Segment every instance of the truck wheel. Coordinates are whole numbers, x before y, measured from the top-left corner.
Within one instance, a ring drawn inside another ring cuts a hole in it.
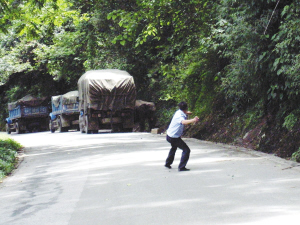
[[[50,130],[52,134],[53,132],[54,134],[55,130],[53,127],[52,121],[49,121],[49,130]]]
[[[85,133],[90,134],[91,134],[91,130],[88,130],[88,116],[86,116],[85,119],[86,123],[85,124]]]
[[[17,121],[15,125],[16,127],[16,132],[17,134],[21,134],[21,129],[20,131],[19,123]]]
[[[68,130],[66,128],[62,127],[61,117],[60,119],[59,117],[58,122],[59,126],[58,131],[61,132],[65,132]]]
[[[85,133],[85,131],[84,127],[80,126],[80,131],[81,133]]]
[[[122,131],[122,127],[118,124],[115,124],[111,125],[111,131],[112,133],[116,133]]]
[[[85,133],[84,124],[84,117],[85,116],[79,115],[79,130],[81,133]]]
[[[8,124],[6,124],[6,130],[7,134],[11,134],[11,132]]]
[[[123,127],[122,132],[133,132],[133,128],[124,128]]]

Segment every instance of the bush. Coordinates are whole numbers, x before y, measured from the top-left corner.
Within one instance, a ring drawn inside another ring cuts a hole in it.
[[[17,161],[17,152],[22,146],[17,142],[12,139],[8,138],[1,138],[0,136],[0,179],[1,179],[5,176],[11,173],[14,168]]]
[[[292,113],[290,114],[284,118],[283,128],[284,127],[288,129],[288,130],[292,130],[292,129],[295,125],[296,124],[298,119],[297,120],[297,116],[296,116]]]
[[[298,151],[294,152],[292,155],[292,160],[298,162],[300,162],[300,149],[299,147]]]

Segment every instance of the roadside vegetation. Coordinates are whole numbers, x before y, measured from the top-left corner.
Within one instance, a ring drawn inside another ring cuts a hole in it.
[[[179,101],[186,100],[192,111],[201,118],[201,122],[188,130],[185,135],[201,139],[240,145],[286,158],[299,155],[300,139],[300,90],[300,43],[299,19],[300,5],[297,0],[218,0],[214,1],[202,0],[113,0],[86,1],[82,0],[9,0],[1,2],[0,33],[0,120],[3,128],[7,114],[7,103],[23,97],[27,94],[38,96],[53,96],[77,89],[77,80],[86,70],[111,68],[124,69],[134,76],[139,99],[156,102],[157,107],[158,127],[166,127]]]
[[[0,183],[3,178],[11,173],[15,167],[18,159],[17,156],[18,156],[18,152],[21,148],[22,146],[14,140],[5,135],[0,135]]]

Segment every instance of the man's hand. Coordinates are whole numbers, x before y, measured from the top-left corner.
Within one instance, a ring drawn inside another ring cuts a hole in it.
[[[195,117],[194,117],[193,121],[194,119],[194,123],[198,122],[199,121],[199,117],[197,116]]]
[[[198,122],[199,121],[199,117],[197,116],[192,119],[188,120],[183,120],[181,123],[184,125],[186,125]]]

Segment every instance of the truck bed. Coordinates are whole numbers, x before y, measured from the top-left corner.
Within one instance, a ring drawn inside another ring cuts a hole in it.
[[[79,113],[79,109],[78,108],[79,104],[77,103],[72,103],[74,104],[69,104],[61,105],[61,104],[57,107],[56,108],[54,104],[52,104],[52,114],[55,115],[64,114],[68,114]]]
[[[19,118],[23,118],[40,117],[47,117],[49,113],[48,107],[46,106],[37,106],[33,107],[23,106],[19,106],[12,110],[9,110],[9,116],[11,120]]]

